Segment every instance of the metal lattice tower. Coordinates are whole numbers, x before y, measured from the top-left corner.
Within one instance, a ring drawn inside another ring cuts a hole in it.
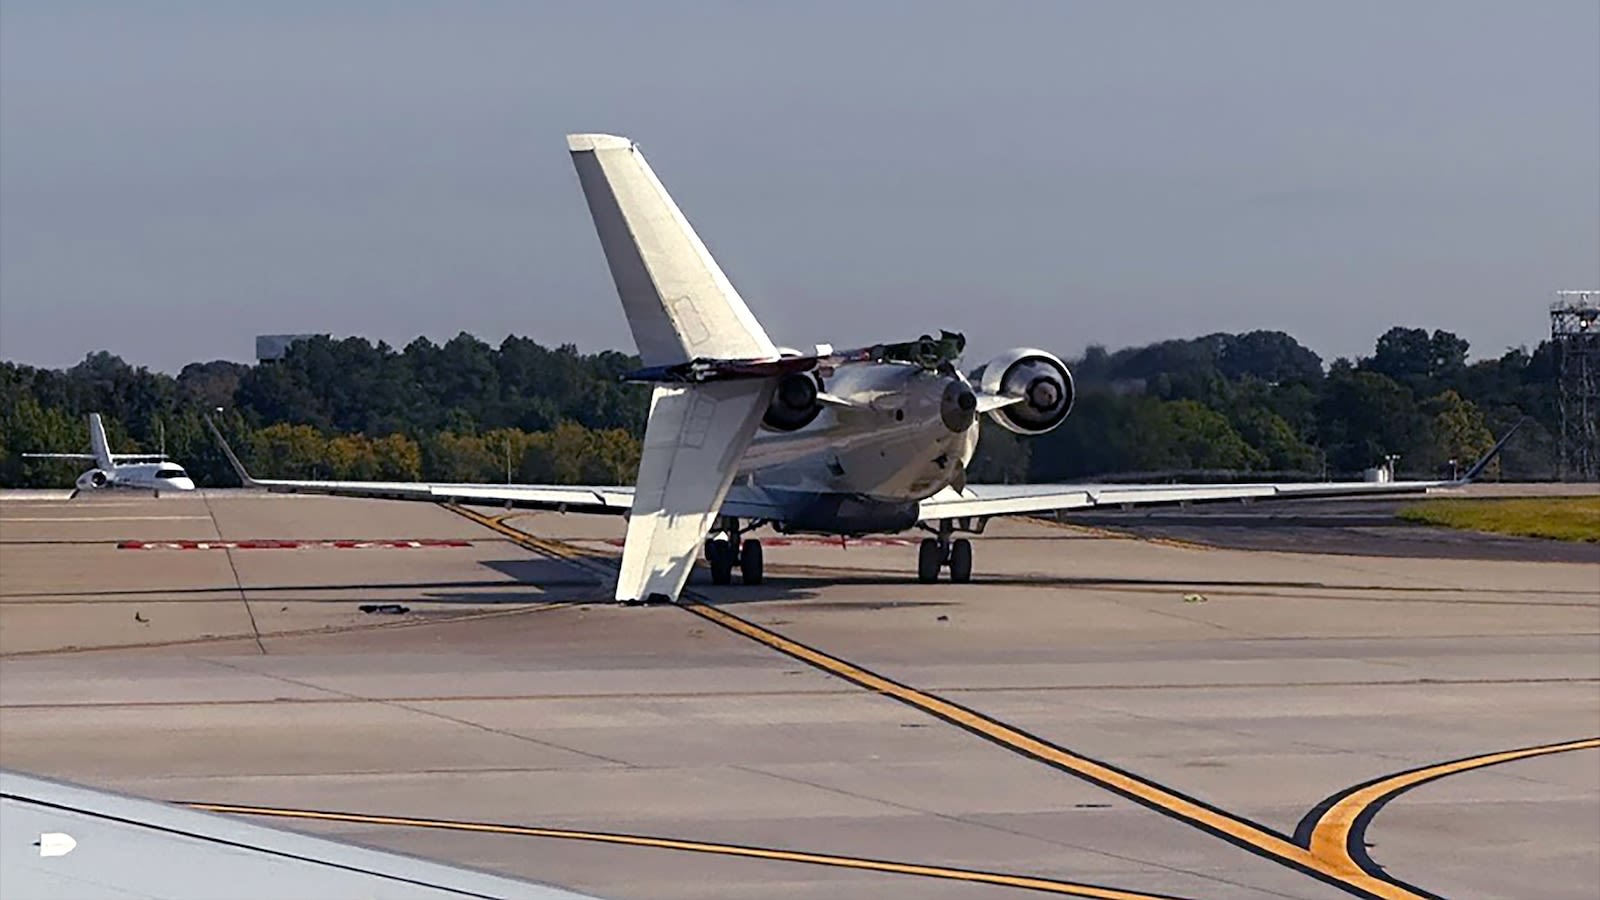
[[[1600,480],[1600,405],[1600,291],[1557,291],[1558,300],[1550,306],[1552,344],[1556,355],[1561,433],[1559,470],[1562,480]]]

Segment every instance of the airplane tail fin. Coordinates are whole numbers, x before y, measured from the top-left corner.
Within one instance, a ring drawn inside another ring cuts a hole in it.
[[[1521,427],[1530,419],[1524,415],[1508,429],[1489,450],[1466,471],[1458,480],[1462,484],[1470,483],[1477,480],[1497,457]]]
[[[97,465],[102,469],[109,470],[115,465],[110,451],[105,429],[99,413],[89,413],[89,431],[91,450]]]
[[[203,414],[203,419],[215,437],[221,450],[240,479],[243,486],[247,488],[262,487],[261,483],[250,475],[209,414]]]
[[[776,358],[779,352],[630,139],[607,134],[576,134],[567,136],[571,155],[623,307],[644,366],[675,365],[697,359],[743,360]]]

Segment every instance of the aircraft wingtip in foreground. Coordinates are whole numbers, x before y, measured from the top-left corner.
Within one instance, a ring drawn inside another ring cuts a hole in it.
[[[91,453],[23,453],[22,457],[85,460],[94,462],[95,467],[81,474],[76,481],[71,497],[85,490],[131,489],[151,492],[158,497],[162,491],[193,491],[195,484],[181,466],[171,462],[165,454],[117,454],[111,452],[100,413],[90,413],[88,419]]]
[[[672,601],[679,597],[699,553],[705,553],[714,583],[727,584],[737,567],[745,584],[765,577],[761,543],[745,534],[765,524],[784,531],[856,536],[921,528],[931,533],[919,546],[917,580],[932,583],[945,570],[956,583],[972,578],[972,544],[957,533],[980,534],[991,517],[1081,508],[1210,501],[1412,493],[1467,483],[1479,475],[1510,434],[1460,480],[1444,481],[1186,485],[968,485],[965,472],[976,448],[981,414],[1016,434],[1039,435],[1057,428],[1073,409],[1072,375],[1056,354],[1018,347],[965,374],[957,366],[965,341],[956,333],[844,350],[821,344],[808,354],[776,347],[630,139],[613,134],[569,134],[568,147],[644,368],[627,376],[653,390],[636,486],[488,485],[344,482],[254,479],[222,440],[228,458],[246,485],[274,491],[502,505],[627,516],[627,531],[615,596],[620,603]]]

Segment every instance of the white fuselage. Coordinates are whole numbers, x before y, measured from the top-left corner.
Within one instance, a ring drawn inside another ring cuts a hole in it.
[[[800,493],[857,495],[884,501],[907,502],[925,499],[962,478],[977,446],[979,429],[976,415],[963,416],[964,426],[954,430],[945,422],[946,397],[951,385],[970,393],[966,378],[957,372],[937,373],[912,364],[854,363],[840,366],[824,380],[824,391],[848,405],[825,404],[815,420],[795,431],[779,432],[762,427],[744,456],[738,473],[760,488]]]
[[[92,469],[79,476],[76,483],[77,490],[133,489],[156,492],[165,491],[191,491],[195,489],[194,482],[180,466],[166,462],[156,463],[130,463]]]

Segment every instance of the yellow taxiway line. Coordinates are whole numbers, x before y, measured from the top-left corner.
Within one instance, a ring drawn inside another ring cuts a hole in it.
[[[1027,889],[1065,896],[1106,900],[1179,900],[1169,895],[1155,895],[1044,878],[884,860],[639,835],[460,821],[399,817],[325,811],[204,803],[187,803],[192,808],[216,813],[455,831],[569,840],[808,864]]]
[[[864,688],[899,701],[1009,749],[1079,777],[1257,853],[1344,886],[1356,886],[1289,838],[1155,783],[1078,754],[948,700],[908,686],[778,634],[714,606],[687,600],[683,608],[716,624]],[[1374,884],[1359,887],[1384,900],[1417,897],[1356,873]]]
[[[1343,877],[1354,877],[1380,871],[1366,853],[1364,837],[1367,826],[1382,806],[1402,792],[1445,776],[1524,759],[1579,750],[1600,749],[1599,737],[1485,754],[1410,770],[1381,778],[1350,789],[1325,801],[1304,820],[1296,833],[1300,841],[1308,845],[1310,852]]]
[[[703,601],[686,591],[680,607],[728,630],[847,681],[927,713],[1017,753],[1069,773],[1220,838],[1257,855],[1298,870],[1349,893],[1378,900],[1433,900],[1437,896],[1399,881],[1368,860],[1365,866],[1347,851],[1350,835],[1359,835],[1382,802],[1410,786],[1460,771],[1534,756],[1600,746],[1599,738],[1490,754],[1404,773],[1361,787],[1331,804],[1326,802],[1317,808],[1327,810],[1315,826],[1293,838],[1143,778],[1081,755],[938,696],[891,680],[850,662],[795,641]],[[560,542],[536,538],[490,518],[452,505],[452,510],[506,535],[526,547],[571,561],[592,572],[603,566]]]

